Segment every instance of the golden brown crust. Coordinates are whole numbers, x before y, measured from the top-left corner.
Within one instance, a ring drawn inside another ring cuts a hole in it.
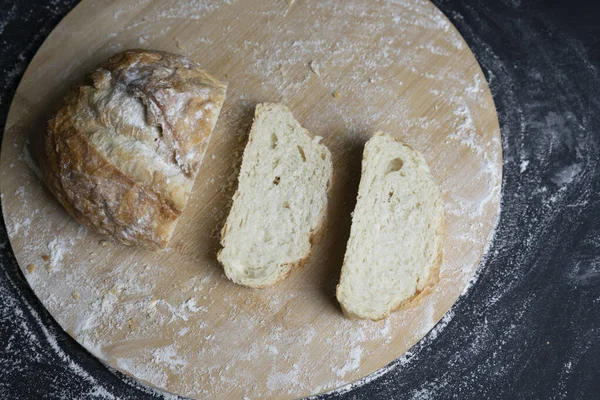
[[[164,227],[177,218],[181,212],[172,208],[153,193],[147,191],[124,175],[99,154],[74,128],[68,115],[59,113],[51,122],[46,144],[46,152],[47,158],[42,165],[48,187],[64,207],[76,220],[102,234],[112,236],[127,244],[137,244],[153,250],[165,247],[167,243]],[[139,226],[137,221],[149,214],[149,220],[154,221],[156,227],[152,230],[137,230],[126,228]]]
[[[81,223],[100,233],[111,236],[127,244],[134,244],[153,250],[166,247],[178,218],[185,204],[224,99],[226,86],[202,70],[199,65],[184,57],[157,51],[129,50],[116,55],[89,75],[89,80],[67,94],[63,105],[49,122],[45,142],[45,154],[40,154],[40,165],[47,185],[67,211]]]

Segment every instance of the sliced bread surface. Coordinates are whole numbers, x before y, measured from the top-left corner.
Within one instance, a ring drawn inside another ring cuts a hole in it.
[[[353,215],[350,235],[336,295],[347,317],[377,320],[383,318],[436,282],[441,259],[443,210],[440,191],[432,177],[423,155],[382,132],[377,132],[367,143],[364,150],[362,165],[362,173],[356,205]]]
[[[263,103],[256,106],[255,117],[244,153],[239,178],[237,191],[234,196],[232,208],[222,231],[221,242],[223,247],[217,257],[222,264],[227,277],[238,284],[258,288],[273,285],[288,275],[295,266],[302,265],[309,255],[313,237],[324,220],[327,202],[327,192],[332,176],[332,164],[330,151],[320,142],[321,137],[313,137],[295,119],[288,108],[279,104]]]

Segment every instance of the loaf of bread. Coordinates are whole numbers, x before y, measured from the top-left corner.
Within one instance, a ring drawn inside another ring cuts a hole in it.
[[[302,127],[285,106],[265,103],[256,107],[255,118],[244,153],[237,190],[234,196],[232,208],[222,231],[221,243],[223,247],[218,256],[228,278],[241,285],[257,288],[273,285],[288,275],[294,267],[302,265],[308,258],[314,237],[324,219],[327,202],[327,192],[332,176],[332,162],[330,152],[320,141],[320,137],[311,137],[308,131]]]
[[[440,191],[432,178],[429,168],[423,156],[418,152],[379,131],[366,143],[362,164],[362,174],[340,281],[337,290],[337,298],[345,315],[351,318],[381,319],[427,290],[431,289],[437,281],[442,248],[443,209]]]
[[[225,97],[226,85],[206,72],[196,63],[185,57],[158,51],[130,50],[116,55],[95,70],[85,82],[68,93],[61,108],[49,122],[45,143],[45,151],[40,158],[40,166],[48,187],[68,212],[81,223],[102,234],[109,235],[127,244],[139,245],[152,250],[164,248],[168,244],[177,221],[189,198],[193,184]]]

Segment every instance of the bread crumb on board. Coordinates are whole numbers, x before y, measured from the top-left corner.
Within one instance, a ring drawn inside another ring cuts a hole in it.
[[[312,72],[319,77],[320,77],[320,68],[319,64],[315,61],[314,60],[309,63],[309,66]]]
[[[332,96],[337,99],[339,99],[341,96],[340,92],[338,90],[334,90],[332,93]]]
[[[78,291],[74,291],[73,293],[72,291],[72,297],[74,300],[78,300],[80,297],[80,293]]]
[[[35,268],[36,268],[34,264],[30,264],[26,266],[27,270],[31,275],[35,270]]]
[[[176,46],[178,48],[181,50],[186,51],[186,49],[183,45],[181,41],[177,38],[175,38],[173,39]]]
[[[50,256],[46,254],[45,254],[40,257],[46,262],[50,261]]]

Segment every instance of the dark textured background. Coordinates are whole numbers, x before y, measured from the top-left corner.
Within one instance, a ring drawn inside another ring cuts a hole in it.
[[[482,264],[476,281],[439,326],[397,362],[394,368],[371,383],[327,398],[372,399],[600,399],[600,169],[600,13],[590,0],[433,0],[459,30],[481,64],[490,85],[498,111],[503,141],[504,171],[501,220],[488,258]],[[2,222],[0,230],[0,399],[120,399],[161,398],[163,396],[104,366],[64,333],[46,312],[24,280],[16,264]],[[28,62],[55,25],[77,2],[72,0],[24,1],[0,1],[0,126],[4,126],[12,96]]]

